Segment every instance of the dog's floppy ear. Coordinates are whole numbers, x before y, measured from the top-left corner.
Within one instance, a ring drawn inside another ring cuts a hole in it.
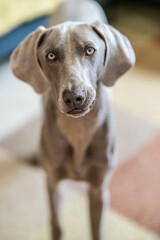
[[[104,24],[97,21],[92,24],[92,26],[93,30],[103,39],[105,44],[104,63],[104,70],[100,79],[106,86],[112,86],[118,78],[130,69],[135,63],[135,56],[134,51],[129,41],[126,37],[113,27],[108,24]]]
[[[42,40],[46,30],[44,27],[39,27],[39,28],[26,37],[21,43],[14,51],[11,56],[11,68],[15,76],[20,79],[30,84],[34,89],[37,93],[42,93],[47,89],[48,85],[48,81],[43,72],[38,62],[37,55],[37,47],[38,45]]]

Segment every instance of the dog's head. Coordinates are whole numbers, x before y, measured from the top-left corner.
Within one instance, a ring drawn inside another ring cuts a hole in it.
[[[11,56],[11,68],[16,77],[28,83],[39,93],[44,93],[48,87],[52,88],[53,93],[60,111],[68,115],[75,117],[83,116],[93,108],[96,97],[96,93],[99,82],[100,81],[107,86],[112,86],[118,78],[132,67],[135,62],[135,57],[134,52],[128,39],[118,31],[109,25],[107,25],[97,22],[91,24],[87,24],[70,22],[66,22],[47,29],[42,26],[28,36],[16,49]]]

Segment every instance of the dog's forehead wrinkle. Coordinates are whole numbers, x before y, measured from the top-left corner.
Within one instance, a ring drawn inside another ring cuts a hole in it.
[[[51,30],[50,28],[46,36],[44,43],[44,47],[48,50],[50,49],[50,51],[53,47],[53,50],[57,48],[59,48],[59,47],[62,43],[62,39],[60,31],[58,29],[52,28]]]
[[[94,31],[86,24],[80,23],[76,23],[68,24],[71,22],[69,22],[61,24],[57,29],[59,29],[60,34],[62,39],[65,38],[68,40],[70,39],[70,41],[75,42],[73,41],[85,42],[89,42],[94,43],[94,39],[95,41],[94,37],[92,41],[90,40],[92,39],[91,35],[95,36],[96,39],[96,37]]]
[[[68,22],[56,26],[49,29],[46,40],[47,40],[45,45],[47,49],[59,50],[63,50],[64,54],[66,53],[66,57],[69,58],[69,56],[73,58],[77,48],[82,48],[82,50],[85,46],[90,45],[96,48],[98,48],[97,40],[96,37],[96,33],[86,24],[78,23],[69,25]],[[50,42],[50,46],[46,43]]]

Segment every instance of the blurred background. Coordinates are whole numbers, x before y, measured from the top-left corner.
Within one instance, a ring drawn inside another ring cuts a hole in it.
[[[131,42],[135,51],[137,60],[135,67],[119,80],[114,88],[114,102],[115,118],[118,141],[119,164],[111,183],[111,208],[108,219],[105,219],[104,233],[107,240],[160,240],[160,112],[160,0],[141,1],[129,0],[101,0],[99,2],[105,10],[109,23],[126,35]],[[46,25],[48,17],[62,0],[0,0],[0,240],[49,240],[47,199],[45,187],[45,178],[42,170],[26,164],[26,157],[31,156],[37,147],[41,122],[41,97],[35,93],[30,86],[18,80],[12,75],[9,65],[9,57],[14,48],[32,31],[40,25]],[[72,240],[86,240],[90,239],[88,216],[88,204],[84,187],[72,184],[68,189],[64,183],[61,188],[62,204],[61,216],[64,230],[64,239]]]

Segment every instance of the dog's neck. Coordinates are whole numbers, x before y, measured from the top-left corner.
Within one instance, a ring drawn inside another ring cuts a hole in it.
[[[53,102],[54,107],[52,113],[49,113],[54,115],[55,123],[52,124],[56,124],[59,129],[59,130],[64,137],[71,146],[72,146],[74,155],[74,159],[76,159],[76,164],[80,164],[81,163],[84,156],[85,151],[90,143],[94,135],[97,130],[104,122],[107,116],[107,112],[108,112],[106,104],[107,101],[104,102],[104,95],[108,96],[103,85],[101,85],[97,91],[97,96],[95,102],[94,108],[88,113],[84,116],[83,117],[75,118],[68,116],[60,111],[53,97],[51,97],[51,92],[45,96],[50,96]],[[45,106],[49,106],[49,104],[44,104]],[[103,103],[102,100],[102,94],[103,96]],[[48,112],[51,112],[51,108],[50,111]]]
[[[96,103],[94,107],[88,114],[85,115],[85,116],[77,118],[70,117],[60,112],[58,108],[57,111],[57,124],[62,134],[72,147],[73,151],[73,160],[75,169],[79,169],[84,158],[84,155],[88,146],[92,139],[97,129],[97,112],[98,114]]]

